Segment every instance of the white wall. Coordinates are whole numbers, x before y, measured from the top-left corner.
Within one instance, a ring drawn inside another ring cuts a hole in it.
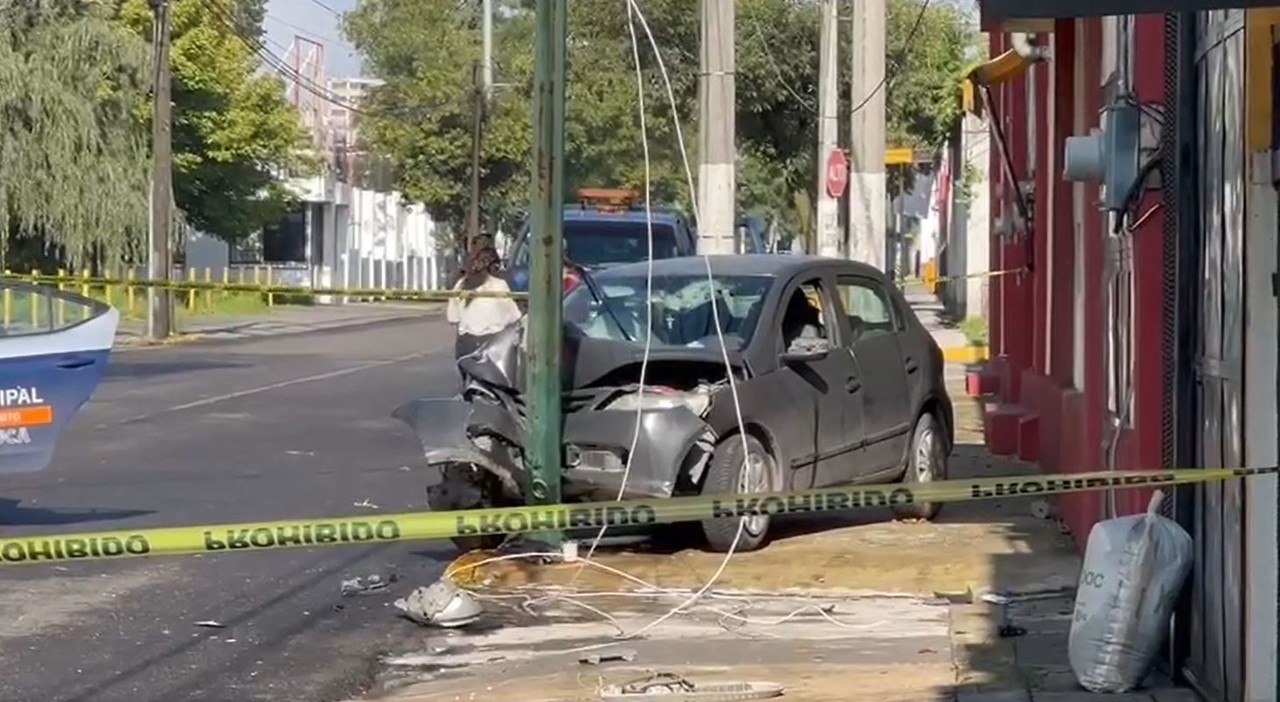
[[[1277,335],[1277,301],[1271,290],[1271,277],[1277,261],[1277,192],[1272,183],[1271,154],[1266,151],[1251,154],[1251,182],[1246,207],[1244,361],[1245,392],[1244,405],[1244,441],[1245,465],[1266,466],[1277,464],[1276,418],[1277,414],[1276,375],[1280,339]],[[1271,476],[1246,478],[1245,508],[1246,576],[1245,699],[1249,701],[1273,699],[1277,680],[1277,596],[1278,591],[1276,549],[1277,519],[1277,479]]]
[[[423,206],[405,202],[400,194],[371,191],[336,182],[331,175],[290,181],[289,185],[296,195],[311,207],[318,207],[323,219],[319,241],[309,240],[310,264],[259,264],[261,279],[265,281],[264,267],[271,266],[273,283],[325,288],[432,290],[447,287],[446,257],[439,241],[437,226]],[[255,266],[229,264],[229,246],[217,238],[196,233],[187,243],[187,264],[196,269],[203,280],[206,270],[215,281],[227,274],[232,281],[252,280]],[[307,230],[311,236],[314,212],[308,211]],[[336,302],[342,299],[323,295],[318,302]]]
[[[986,316],[988,282],[986,278],[974,275],[989,271],[990,265],[990,188],[989,184],[990,136],[986,119],[967,113],[956,136],[959,142],[952,150],[958,160],[953,169],[953,193],[949,229],[945,234],[945,265],[939,271],[940,276],[975,276],[946,283],[943,288],[943,298],[949,312],[957,317]],[[966,177],[972,184],[969,201],[965,202],[958,197],[963,181]],[[964,176],[966,171],[973,175]]]

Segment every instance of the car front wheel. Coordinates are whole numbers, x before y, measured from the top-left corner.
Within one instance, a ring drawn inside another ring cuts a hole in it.
[[[441,466],[441,478],[439,482],[427,487],[427,504],[432,511],[449,511],[483,509],[501,506],[500,489],[492,475],[469,464],[452,463]],[[468,536],[456,536],[450,539],[461,552],[494,549],[501,545],[506,537],[502,534],[483,534]]]
[[[919,485],[946,479],[947,457],[945,441],[940,432],[940,427],[935,417],[930,413],[925,413],[919,418],[915,427],[907,460],[903,482],[908,486]],[[913,502],[909,504],[893,507],[895,517],[901,519],[918,519],[929,520],[935,518],[943,504],[938,502]]]
[[[702,490],[702,495],[722,495],[760,493],[774,491],[774,461],[760,441],[749,435],[745,437],[746,455],[744,461],[744,436],[732,435],[718,443],[708,464],[706,477]],[[763,545],[767,538],[770,519],[769,515],[762,514],[741,518],[708,519],[702,522],[702,528],[710,548],[715,552],[752,551]]]

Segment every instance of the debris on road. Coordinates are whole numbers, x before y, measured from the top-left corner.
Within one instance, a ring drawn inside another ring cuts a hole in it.
[[[219,629],[226,628],[224,624],[213,620],[195,621],[195,627],[210,628],[215,628]]]
[[[933,594],[935,600],[952,604],[972,604],[974,600],[972,588],[966,588],[965,592],[945,592],[935,591]]]
[[[372,503],[366,498],[352,504],[354,507],[363,508],[373,509],[377,510],[382,508],[379,505]]]
[[[340,588],[341,596],[348,596],[375,593],[385,589],[392,583],[396,582],[398,578],[394,573],[385,578],[375,574],[364,578],[358,577],[342,581]]]
[[[1045,590],[1017,592],[1002,591],[984,594],[981,598],[983,602],[998,605],[1006,605],[1010,603],[1073,597],[1075,593],[1075,588],[1066,587]]]
[[[726,702],[744,700],[770,699],[783,696],[784,686],[771,682],[723,682],[696,684],[678,675],[667,673],[658,673],[626,684],[606,686],[599,691],[600,702],[633,702],[671,700],[679,700],[683,702]]]
[[[449,628],[462,627],[477,621],[483,613],[481,606],[467,593],[459,588],[445,577],[429,586],[417,588],[406,597],[396,600],[393,604],[409,619],[419,624]]]
[[[605,651],[586,655],[579,658],[579,663],[585,665],[599,665],[603,663],[620,661],[625,662],[631,662],[635,660],[637,654],[634,649],[619,649],[621,650]]]

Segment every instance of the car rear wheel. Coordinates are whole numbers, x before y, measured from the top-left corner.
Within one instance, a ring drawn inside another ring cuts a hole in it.
[[[931,413],[925,413],[918,419],[912,438],[903,481],[907,486],[924,484],[946,479],[947,459],[946,446],[936,419]],[[893,507],[895,516],[900,519],[920,519],[929,520],[935,518],[943,504],[938,502],[914,502],[910,504]]]
[[[702,495],[719,495],[761,493],[776,489],[774,461],[760,441],[749,435],[745,437],[746,455],[744,460],[744,437],[735,434],[724,439],[718,443],[708,464],[702,491]],[[716,552],[739,551],[752,551],[763,545],[767,538],[770,518],[767,514],[741,518],[708,519],[702,522],[702,530],[710,548]]]

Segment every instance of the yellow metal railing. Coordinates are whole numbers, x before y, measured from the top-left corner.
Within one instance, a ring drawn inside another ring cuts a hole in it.
[[[239,280],[233,280],[230,269],[222,269],[221,280],[215,281],[211,268],[188,269],[183,276],[164,287],[179,291],[182,309],[191,314],[215,314],[221,311],[244,313],[256,306],[269,307],[275,304],[276,291],[271,284],[272,274],[268,266],[254,266],[249,270],[239,269]],[[3,277],[39,285],[47,285],[102,301],[118,309],[126,317],[138,317],[146,312],[146,289],[160,287],[152,281],[141,280],[133,268],[121,272],[94,276],[87,270],[74,274],[62,268],[49,275],[36,269],[26,273],[4,270]],[[29,324],[34,328],[43,325],[57,327],[76,322],[67,316],[81,311],[59,298],[50,298],[31,292],[6,288],[0,294],[0,315],[6,328]],[[41,304],[49,304],[49,310],[40,310]],[[251,277],[253,285],[246,284]]]

